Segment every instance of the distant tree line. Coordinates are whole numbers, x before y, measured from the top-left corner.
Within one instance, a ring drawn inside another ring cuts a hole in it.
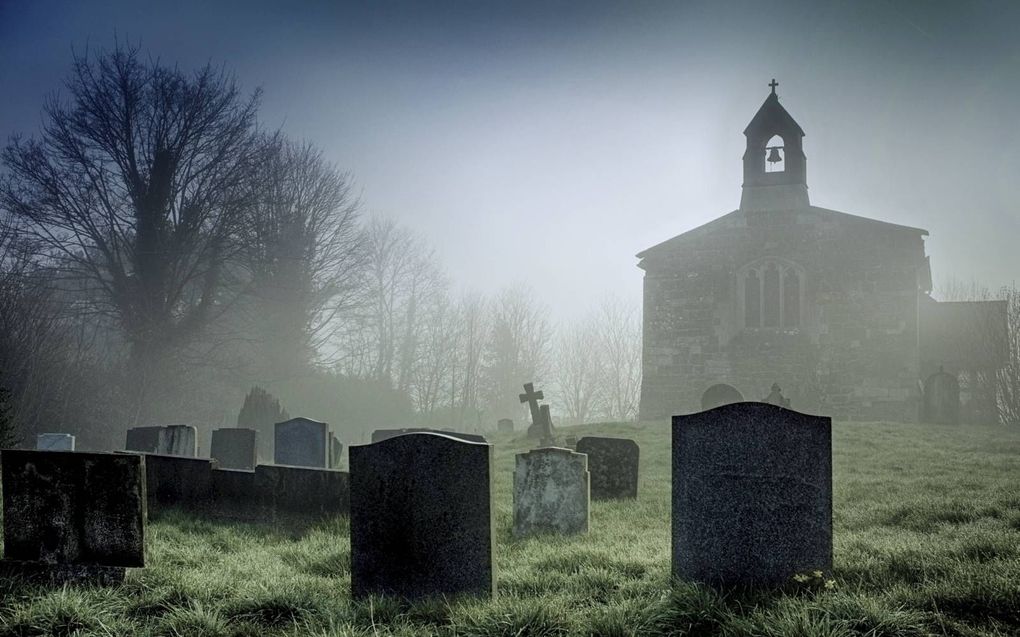
[[[292,413],[364,428],[420,422],[467,428],[523,413],[516,397],[524,381],[544,382],[565,420],[634,418],[640,365],[637,315],[618,302],[609,302],[584,322],[553,328],[547,312],[522,285],[486,296],[475,293],[455,294],[434,250],[408,229],[386,219],[364,219],[348,173],[333,165],[319,148],[258,126],[260,92],[244,93],[232,76],[210,65],[192,72],[164,64],[134,46],[118,44],[113,50],[75,56],[63,93],[46,100],[37,137],[12,137],[3,150],[0,178],[0,445],[43,431],[72,431],[94,446],[119,444],[124,427],[159,422],[185,422],[215,426],[233,425],[244,396],[254,384],[274,392]]]

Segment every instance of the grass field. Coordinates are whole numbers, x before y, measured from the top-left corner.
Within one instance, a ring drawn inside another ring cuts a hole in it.
[[[510,537],[513,453],[527,448],[523,441],[496,436],[498,597],[491,601],[437,601],[410,605],[386,598],[354,603],[349,596],[349,545],[346,520],[338,520],[303,531],[211,523],[183,516],[168,516],[149,524],[148,568],[130,572],[125,587],[104,589],[74,588],[47,590],[0,582],[0,635],[185,635],[189,636],[300,635],[792,635],[815,636],[1020,635],[1020,430],[842,423],[834,426],[834,572],[832,581],[811,581],[767,592],[719,591],[688,584],[670,585],[669,426],[665,423],[579,427],[576,432],[636,437],[642,458],[639,501],[593,504],[589,536],[515,541]]]

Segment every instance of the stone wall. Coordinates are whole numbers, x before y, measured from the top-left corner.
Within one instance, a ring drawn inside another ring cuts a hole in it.
[[[658,418],[700,410],[701,392],[719,381],[735,386],[750,401],[766,396],[773,381],[779,383],[795,409],[846,419],[913,421],[917,417],[919,365],[917,326],[919,287],[927,269],[922,231],[814,207],[799,210],[744,212],[738,210],[641,254],[644,271],[644,328],[641,418]],[[765,259],[803,271],[800,326],[795,328],[745,328],[738,273],[746,266]]]

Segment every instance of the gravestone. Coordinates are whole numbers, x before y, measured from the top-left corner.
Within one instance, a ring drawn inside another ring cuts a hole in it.
[[[214,518],[236,521],[265,521],[265,517],[261,515],[260,504],[256,487],[255,471],[250,471],[230,469],[213,469],[210,473],[213,505],[204,513]]]
[[[149,453],[156,453],[159,446],[161,427],[157,426],[139,427],[129,428],[126,433],[126,438],[125,449],[131,451]]]
[[[45,433],[37,435],[37,445],[36,450],[43,451],[47,450],[52,451],[75,451],[75,436],[69,434],[55,433]]]
[[[275,425],[274,462],[278,465],[324,468],[328,467],[329,439],[329,429],[326,423],[299,417]]]
[[[330,433],[330,457],[329,468],[334,469],[338,469],[341,464],[343,449],[343,444],[338,440],[334,434]]]
[[[514,421],[508,418],[504,418],[497,421],[497,433],[514,433]]]
[[[348,453],[351,472],[351,504],[350,519],[352,595],[358,599],[375,594],[414,599],[465,594],[490,597],[495,594],[493,480],[492,446],[434,433],[418,433],[394,437],[374,444],[351,446]]]
[[[576,450],[576,446],[578,441],[577,437],[574,435],[570,435],[565,437],[565,444],[568,448]]]
[[[83,580],[100,583],[122,582],[125,567],[144,567],[145,493],[145,459],[137,454],[122,454],[13,450],[5,450],[0,452],[3,492],[4,570],[51,581]]]
[[[541,405],[537,402],[545,397],[541,390],[535,390],[533,383],[527,383],[523,385],[525,392],[519,395],[519,402],[528,404],[530,413],[532,417],[532,423],[527,429],[527,437],[539,440],[542,445],[551,447],[554,443],[554,430],[548,405]]]
[[[213,459],[190,457],[177,455],[145,454],[145,476],[148,512],[157,514],[170,509],[178,509],[194,512],[202,512],[213,506],[211,482],[214,463]]]
[[[222,428],[212,431],[210,450],[210,457],[214,459],[222,469],[254,470],[257,460],[257,433],[255,429],[237,428]]]
[[[586,436],[577,440],[576,451],[588,455],[588,468],[591,475],[591,499],[596,500],[637,498],[639,470],[639,448],[635,440],[618,438]]]
[[[513,536],[518,537],[547,533],[562,535],[587,533],[589,528],[590,476],[587,468],[588,456],[562,448],[550,447],[517,454],[514,475],[514,511]]]
[[[720,383],[711,386],[702,394],[701,401],[701,409],[705,411],[721,406],[745,401],[744,397],[737,389],[730,385],[724,383]]]
[[[275,465],[259,465],[255,471],[255,490],[257,500],[262,509],[262,519],[316,522],[322,519],[347,514],[350,509],[350,474],[346,472],[306,467]]]
[[[151,426],[131,428],[127,432],[125,450],[138,452],[193,457],[197,456],[197,430],[194,426],[184,425],[171,425],[169,426]]]
[[[372,443],[380,442],[387,439],[398,436],[415,433],[436,433],[452,437],[470,442],[487,443],[487,439],[483,435],[458,432],[447,430],[439,430],[427,428],[402,428],[400,429],[383,429],[373,431],[371,438]]]
[[[749,402],[729,405],[693,415],[674,416],[672,427],[672,565],[674,577],[711,584],[734,585],[784,584],[796,573],[832,570],[832,505],[831,420],[826,417],[810,416],[769,404]]]
[[[938,372],[929,376],[924,385],[922,408],[922,422],[937,424],[960,424],[960,392],[957,377],[944,371],[941,367]]]

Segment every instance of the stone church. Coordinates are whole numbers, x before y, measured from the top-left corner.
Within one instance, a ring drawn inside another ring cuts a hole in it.
[[[639,267],[644,270],[642,420],[701,410],[706,391],[735,390],[746,400],[761,400],[778,383],[793,409],[830,415],[838,419],[912,422],[924,417],[925,383],[940,373],[950,377],[980,420],[994,419],[994,371],[1002,365],[1005,303],[941,303],[931,299],[932,277],[924,243],[928,231],[811,205],[808,194],[804,131],[780,103],[773,80],[771,91],[744,131],[743,185],[739,208],[703,225],[638,253]]]

